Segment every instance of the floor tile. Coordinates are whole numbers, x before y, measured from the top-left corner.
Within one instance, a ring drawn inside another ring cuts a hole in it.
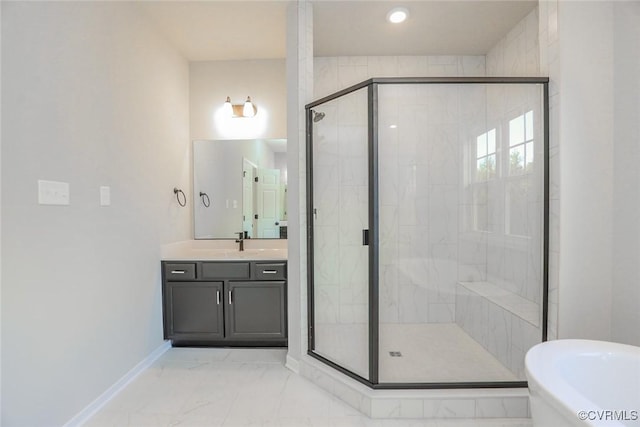
[[[531,427],[531,420],[453,420],[449,421],[422,420],[370,419],[334,396],[284,367],[286,351],[281,349],[224,349],[202,348],[172,348],[139,376],[86,423],[86,427],[135,427],[158,426],[217,427],[431,427]]]

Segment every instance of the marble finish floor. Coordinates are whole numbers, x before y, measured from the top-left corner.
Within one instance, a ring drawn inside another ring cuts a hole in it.
[[[531,420],[372,420],[300,376],[284,367],[286,350],[250,349],[172,348],[139,376],[86,423],[86,427],[121,426],[186,426],[219,427],[268,426],[291,427],[516,427],[532,427]]]

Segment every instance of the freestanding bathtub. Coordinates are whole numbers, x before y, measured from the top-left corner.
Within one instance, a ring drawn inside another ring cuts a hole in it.
[[[640,347],[600,341],[582,340],[555,340],[541,343],[531,348],[527,353],[525,359],[526,374],[529,386],[531,411],[534,427],[597,426],[607,427],[640,426]]]

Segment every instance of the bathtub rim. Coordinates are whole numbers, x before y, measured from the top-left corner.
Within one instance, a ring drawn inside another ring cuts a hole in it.
[[[528,382],[531,398],[539,397],[556,409],[568,419],[579,420],[577,415],[578,411],[586,410],[591,411],[603,410],[608,408],[602,408],[583,395],[581,391],[570,384],[561,376],[557,374],[558,363],[581,354],[610,354],[614,353],[640,357],[640,347],[625,344],[594,340],[576,339],[560,339],[540,343],[532,347],[525,356],[525,372]],[[610,420],[609,426],[623,426],[623,424]],[[588,420],[582,421],[585,425],[598,425]],[[564,397],[561,401],[559,396]]]

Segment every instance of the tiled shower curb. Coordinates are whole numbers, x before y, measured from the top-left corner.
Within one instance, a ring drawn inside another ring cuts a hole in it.
[[[304,356],[299,364],[299,374],[371,418],[377,419],[394,418],[430,419],[497,418],[521,419],[530,418],[529,397],[527,388],[493,389],[453,389],[431,390],[373,390],[308,356]]]

